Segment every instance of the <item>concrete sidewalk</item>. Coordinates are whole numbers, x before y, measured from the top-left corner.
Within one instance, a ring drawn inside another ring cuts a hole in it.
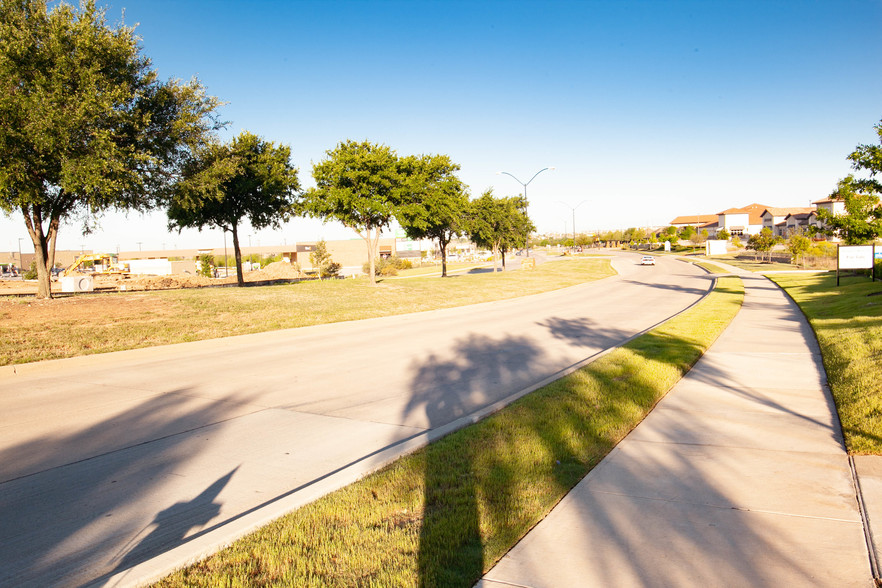
[[[878,458],[855,460],[863,496],[858,493],[814,336],[798,307],[775,284],[760,276],[743,275],[746,294],[742,310],[710,350],[635,430],[612,451],[581,483],[477,584],[480,588],[595,586],[873,586],[873,574],[859,501],[864,504],[877,530],[882,522],[882,471]]]

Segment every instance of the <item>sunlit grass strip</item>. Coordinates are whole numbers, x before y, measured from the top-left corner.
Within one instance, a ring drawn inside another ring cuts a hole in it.
[[[795,300],[807,317],[818,339],[828,380],[836,405],[848,451],[853,454],[882,455],[882,284],[870,282],[867,278],[845,278],[837,288],[834,274],[797,274],[769,276]]]
[[[431,310],[499,300],[540,293],[601,279],[615,274],[607,258],[545,262],[534,270],[462,275],[448,278],[428,277],[384,281],[372,287],[367,279],[315,281],[287,285],[243,288],[212,288],[87,295],[45,302],[59,309],[71,308],[71,313],[56,312],[49,319],[39,313],[43,307],[29,299],[8,299],[0,301],[0,365],[4,365],[262,332],[273,330]]]
[[[726,274],[731,273],[730,271],[717,264],[710,262],[694,261],[693,264],[700,267],[712,274]]]
[[[210,558],[170,576],[158,585],[170,586],[471,586],[615,446],[702,355],[739,310],[744,292],[739,278],[721,278],[715,291],[696,307],[575,373],[529,395],[476,425],[462,429],[362,480],[306,506],[243,539]]]

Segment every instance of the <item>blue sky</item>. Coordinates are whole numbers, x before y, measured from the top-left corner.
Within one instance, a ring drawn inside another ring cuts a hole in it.
[[[106,5],[108,23],[137,24],[144,51],[162,78],[197,76],[210,93],[228,103],[220,113],[230,123],[225,139],[245,129],[290,147],[304,187],[312,186],[311,166],[344,139],[368,140],[389,145],[400,154],[445,153],[462,166],[461,176],[476,197],[491,186],[497,195],[516,195],[524,189],[501,170],[526,181],[541,168],[555,165],[528,185],[529,212],[540,232],[572,230],[573,206],[577,231],[665,224],[677,215],[711,213],[754,202],[777,206],[804,206],[829,194],[850,168],[845,158],[857,144],[877,141],[873,127],[882,117],[882,1],[674,1],[618,2],[262,1],[114,0]],[[63,225],[58,248],[117,249],[218,246],[224,241],[220,231],[168,233],[163,212],[146,215],[105,214],[99,232],[83,237],[77,223]],[[279,231],[242,229],[255,245],[355,237],[354,232],[332,223],[296,219]],[[0,247],[17,248],[17,238],[27,236],[20,216],[0,220]]]

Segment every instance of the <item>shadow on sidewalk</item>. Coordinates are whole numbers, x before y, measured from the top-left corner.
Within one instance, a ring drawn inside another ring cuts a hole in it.
[[[636,424],[658,399],[642,390],[642,380],[652,380],[654,374],[640,374],[633,386],[624,384],[624,371],[613,366],[588,378],[581,372],[534,393],[483,423],[479,434],[472,428],[458,431],[426,449],[424,503],[419,537],[418,586],[472,586],[537,520],[527,520],[524,512],[535,512],[537,502],[550,511],[558,497],[545,504],[548,496],[563,497],[628,433],[614,424],[627,419]],[[658,555],[677,559],[679,572],[674,576],[642,576],[642,581],[655,585],[683,585],[693,573],[702,576],[708,571],[688,553],[707,544],[719,550],[716,577],[731,585],[757,585],[758,574],[742,563],[757,557],[770,557],[795,570],[794,575],[810,584],[809,566],[801,560],[798,552],[780,548],[752,526],[748,517],[725,517],[725,521],[695,520],[685,512],[676,526],[652,522],[656,509],[677,509],[676,502],[657,497],[635,504],[622,504],[622,510],[605,510],[584,525],[585,536],[573,536],[574,541],[628,556],[633,574],[646,574],[645,570],[660,570]],[[474,383],[484,378],[502,382],[543,361],[543,350],[522,339],[470,338],[460,342],[456,358],[443,360],[431,356],[415,370],[412,384],[413,396],[404,413],[424,411],[433,428],[470,411],[483,392]],[[630,352],[637,359],[648,359],[683,374],[700,355],[697,342],[656,333],[644,336]],[[631,485],[666,476],[685,476],[688,463],[649,464],[644,470],[622,472],[620,492],[624,494]],[[546,325],[557,337],[579,342],[598,336],[585,321],[549,321]],[[727,489],[712,479],[694,478],[690,479],[711,504],[731,504]],[[660,543],[651,548],[633,544],[636,526],[647,525],[647,536]],[[606,585],[620,585],[619,568],[610,564]],[[695,359],[685,362],[678,358],[681,350],[691,352]],[[521,485],[524,475],[535,476],[535,484]],[[598,393],[585,395],[586,388]],[[457,391],[443,394],[444,388]]]

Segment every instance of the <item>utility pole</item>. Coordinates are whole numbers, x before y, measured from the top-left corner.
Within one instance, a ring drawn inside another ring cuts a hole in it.
[[[588,201],[584,200],[574,207],[567,204],[567,203],[560,201],[557,202],[572,209],[572,222],[573,240],[574,244],[573,245],[573,250],[575,254],[576,240],[575,213],[576,209],[580,207],[580,206]]]

